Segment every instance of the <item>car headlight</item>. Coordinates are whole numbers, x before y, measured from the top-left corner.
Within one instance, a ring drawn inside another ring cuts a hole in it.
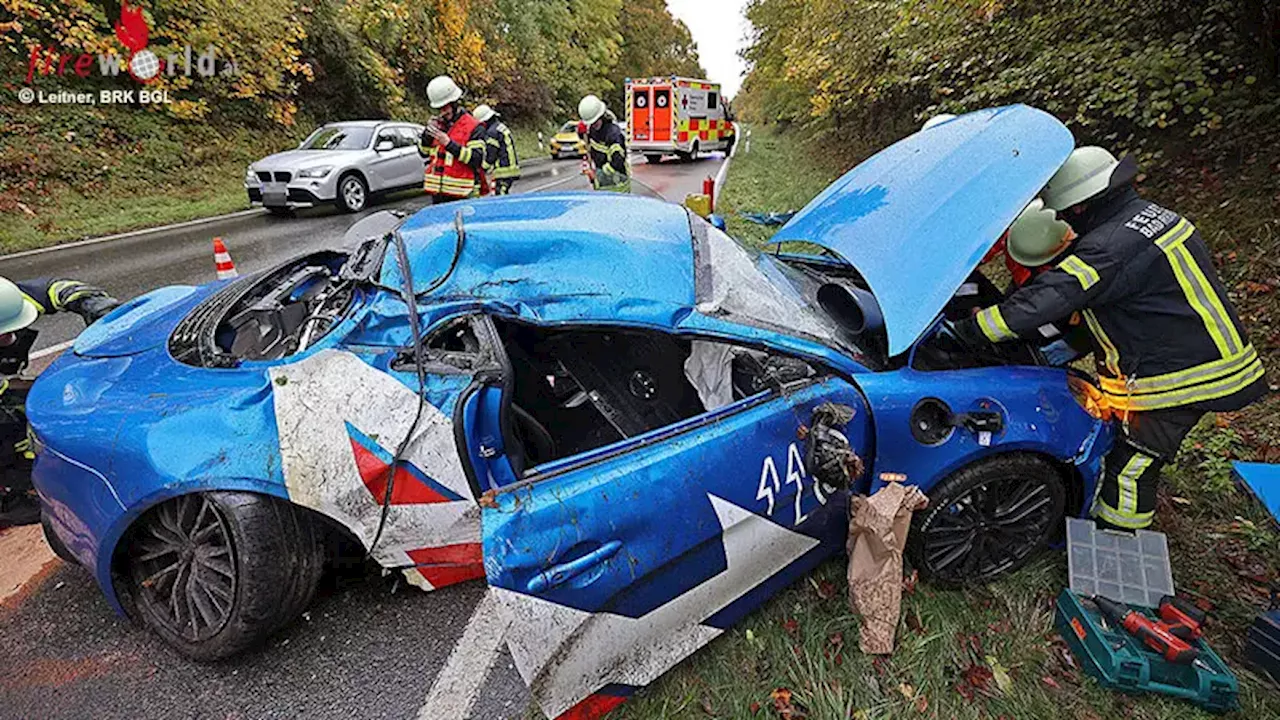
[[[297,174],[297,177],[302,178],[322,178],[328,175],[333,169],[331,166],[326,166],[322,167],[312,168],[300,170]]]
[[[254,170],[251,167],[246,170],[244,181],[246,185],[256,185],[260,184],[259,178]]]

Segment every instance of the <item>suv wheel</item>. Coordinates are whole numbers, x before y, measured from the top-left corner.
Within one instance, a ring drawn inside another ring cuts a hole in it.
[[[950,586],[986,582],[1022,566],[1047,545],[1063,524],[1066,491],[1061,470],[1045,458],[1028,454],[1011,454],[983,460],[962,468],[935,486],[929,493],[929,507],[914,516],[907,546],[907,554],[920,573],[939,585]]]
[[[368,188],[364,181],[356,174],[348,174],[340,178],[337,187],[337,197],[336,202],[339,208],[345,212],[352,213],[358,212],[364,209],[368,201]]]
[[[198,661],[215,661],[241,652],[292,620],[310,601],[322,576],[324,554],[313,522],[299,509],[280,499],[242,492],[209,492],[181,496],[156,506],[143,515],[131,531],[126,547],[128,591],[142,622],[181,654]]]

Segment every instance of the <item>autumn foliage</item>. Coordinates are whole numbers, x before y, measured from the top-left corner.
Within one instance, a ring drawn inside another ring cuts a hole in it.
[[[511,116],[545,118],[570,110],[589,91],[619,99],[624,76],[653,73],[703,74],[688,28],[671,16],[661,0],[597,0],[220,0],[144,0],[125,4],[125,17],[140,7],[150,35],[137,36],[138,23],[129,23],[123,37],[115,30],[122,17],[120,0],[0,0],[0,55],[13,80],[25,75],[33,48],[39,55],[34,87],[63,90],[67,83],[55,74],[62,55],[117,53],[127,59],[136,47],[122,45],[120,37],[134,38],[162,59],[191,45],[197,53],[212,44],[235,65],[235,72],[204,79],[160,74],[152,88],[172,90],[177,101],[162,109],[179,119],[205,119],[223,113],[266,118],[290,126],[300,108],[314,115],[387,116],[404,104],[423,98],[427,82],[436,74],[451,73],[476,101],[498,102]],[[76,89],[131,88],[129,77],[96,78]]]

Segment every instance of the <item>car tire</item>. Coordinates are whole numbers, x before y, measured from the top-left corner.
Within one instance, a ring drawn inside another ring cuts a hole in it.
[[[662,156],[658,154],[645,154],[644,156],[648,164],[655,165],[659,164],[661,162]]]
[[[168,644],[189,659],[206,662],[227,658],[261,642],[268,635],[294,619],[309,603],[321,578],[324,565],[323,547],[313,520],[300,509],[274,497],[240,492],[208,492],[179,496],[146,511],[131,529],[125,550],[127,566],[124,576],[138,619]]]
[[[50,522],[47,516],[42,513],[41,518],[41,523],[42,529],[46,542],[50,548],[59,559],[78,566],[79,562],[53,530]]]
[[[364,180],[357,173],[348,173],[339,178],[337,185],[337,196],[335,202],[339,209],[347,213],[354,213],[359,212],[367,206],[369,199],[369,189]]]
[[[906,549],[913,566],[934,584],[950,587],[986,582],[1021,567],[1046,546],[1062,524],[1067,493],[1062,470],[1049,460],[1032,454],[1016,453],[981,460],[958,470],[935,486],[929,493],[929,507],[915,513]]]

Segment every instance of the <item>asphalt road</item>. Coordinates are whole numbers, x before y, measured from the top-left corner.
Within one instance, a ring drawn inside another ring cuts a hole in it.
[[[438,708],[459,706],[434,684],[447,664],[469,669],[484,648],[455,647],[485,591],[477,581],[427,594],[371,572],[330,578],[305,616],[271,638],[264,648],[213,666],[190,663],[108,608],[87,572],[53,559],[0,608],[0,718],[212,718],[234,720],[257,718],[443,718]],[[358,217],[323,208],[303,211],[290,220],[258,215],[16,258],[0,258],[0,275],[12,278],[47,276],[71,277],[99,284],[124,300],[166,284],[200,284],[213,279],[211,237],[222,236],[241,272],[258,270],[307,250],[337,243]],[[488,720],[525,717],[528,697],[504,650],[499,652],[481,678],[461,678],[476,696],[466,717]],[[722,161],[718,156],[687,164],[670,161],[654,167],[635,157],[635,193],[659,195],[677,202],[701,188],[703,178],[714,175]],[[576,161],[531,165],[516,192],[587,189]],[[43,318],[39,348],[67,341],[80,329],[78,318]],[[368,210],[422,207],[423,197],[395,197]]]

